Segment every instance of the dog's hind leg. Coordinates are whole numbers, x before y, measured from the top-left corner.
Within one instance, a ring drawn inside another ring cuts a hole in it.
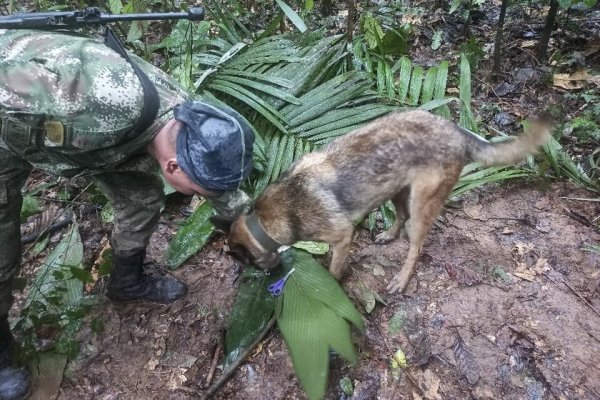
[[[453,171],[445,170],[440,171],[434,170],[423,174],[414,181],[411,191],[410,206],[409,205],[410,213],[409,238],[410,243],[407,257],[400,273],[396,275],[387,287],[390,293],[398,291],[404,291],[410,280],[414,272],[424,241],[431,226],[439,214],[447,197],[459,176],[460,170]]]
[[[410,186],[406,186],[391,199],[395,209],[396,217],[395,221],[389,230],[383,232],[377,235],[375,239],[375,244],[385,244],[389,243],[397,238],[400,231],[409,217],[409,208]]]

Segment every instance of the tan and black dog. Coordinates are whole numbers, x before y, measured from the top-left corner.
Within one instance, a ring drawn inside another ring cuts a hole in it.
[[[242,262],[256,265],[267,270],[275,268],[279,262],[277,248],[303,240],[327,242],[333,249],[330,271],[339,280],[349,255],[355,224],[384,202],[391,199],[396,209],[396,220],[392,227],[376,237],[375,243],[384,244],[396,239],[405,222],[409,217],[408,234],[410,245],[402,271],[387,285],[390,292],[403,291],[409,282],[428,231],[441,210],[447,197],[456,183],[466,162],[475,161],[484,166],[512,164],[522,160],[545,142],[551,132],[550,123],[534,120],[523,135],[500,142],[491,143],[447,120],[425,111],[415,110],[390,114],[335,140],[320,150],[305,155],[257,198],[253,213],[232,220],[216,217],[212,220],[217,228],[228,233],[228,243],[231,253]]]

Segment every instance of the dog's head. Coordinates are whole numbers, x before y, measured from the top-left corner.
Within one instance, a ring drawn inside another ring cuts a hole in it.
[[[236,218],[232,218],[220,216],[211,217],[210,220],[217,230],[221,231],[227,234],[227,240],[229,249],[228,253],[241,263],[245,265],[254,265],[268,272],[276,268],[280,262],[280,256],[276,249],[267,249],[264,244],[261,244],[248,228],[246,221],[248,216],[243,215]]]

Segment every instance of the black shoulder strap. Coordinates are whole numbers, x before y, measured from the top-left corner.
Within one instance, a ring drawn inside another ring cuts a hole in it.
[[[160,104],[157,89],[140,67],[130,58],[118,37],[114,33],[109,27],[106,27],[105,34],[105,44],[110,48],[118,53],[130,63],[139,79],[143,89],[144,103],[141,115],[135,125],[134,130],[137,133],[142,133],[151,126],[156,119],[159,109]]]

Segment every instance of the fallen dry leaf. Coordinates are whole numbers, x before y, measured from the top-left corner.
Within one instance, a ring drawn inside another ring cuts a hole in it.
[[[172,374],[167,385],[170,390],[176,390],[180,388],[187,380],[187,379],[184,374],[185,372],[180,369],[179,370]]]
[[[152,360],[149,360],[147,364],[146,365],[148,369],[148,370],[153,371],[155,370],[159,363],[160,362],[156,359]]]
[[[586,83],[593,83],[599,87],[600,87],[600,76],[595,75],[591,75],[585,70],[581,70],[571,74],[554,74],[553,79],[554,86],[556,86],[568,90],[580,89],[584,87]]]
[[[441,400],[442,398],[438,391],[439,391],[441,381],[438,377],[433,374],[429,368],[423,373],[423,379],[420,383],[421,388],[426,399],[431,400]]]
[[[599,51],[600,51],[600,39],[596,39],[584,45],[583,53],[585,56],[589,56]]]
[[[527,48],[532,47],[536,45],[537,41],[533,40],[524,40],[521,44],[520,48]]]
[[[513,275],[525,280],[532,282],[535,280],[535,273],[515,271],[514,270]]]

